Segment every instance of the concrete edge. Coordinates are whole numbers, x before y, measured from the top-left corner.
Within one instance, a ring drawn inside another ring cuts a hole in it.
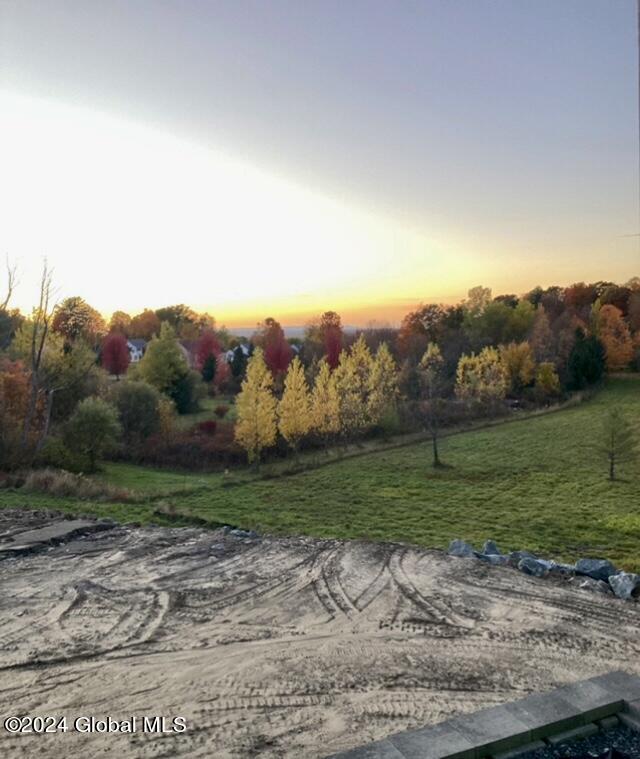
[[[533,694],[517,701],[459,716],[432,726],[393,734],[380,741],[332,755],[326,759],[478,759],[508,752],[553,736],[588,731],[593,723],[630,710],[634,718],[640,703],[640,677],[616,669],[609,673],[560,687],[550,692]]]

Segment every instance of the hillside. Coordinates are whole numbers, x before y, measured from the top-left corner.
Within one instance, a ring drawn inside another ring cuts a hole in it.
[[[106,479],[151,499],[138,504],[95,504],[18,491],[0,491],[0,506],[32,506],[106,515],[126,521],[163,523],[162,511],[279,534],[305,534],[318,537],[355,538],[402,541],[430,547],[445,547],[453,536],[479,543],[491,536],[505,549],[525,548],[568,560],[582,554],[605,555],[627,569],[640,569],[640,509],[637,498],[640,463],[621,468],[621,479],[611,484],[606,478],[606,466],[596,449],[603,417],[608,408],[618,405],[631,420],[640,418],[640,377],[614,378],[592,401],[555,413],[452,436],[443,443],[443,458],[450,467],[436,472],[430,467],[428,443],[420,443],[350,458],[289,476],[265,479],[234,472],[227,483],[222,475],[177,474],[118,464],[107,465]]]

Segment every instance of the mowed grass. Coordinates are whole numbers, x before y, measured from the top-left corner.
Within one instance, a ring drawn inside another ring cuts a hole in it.
[[[487,538],[494,538],[503,550],[524,548],[558,559],[574,560],[580,556],[607,556],[626,569],[640,571],[640,462],[620,467],[620,480],[612,483],[607,480],[607,465],[596,447],[602,442],[600,431],[606,410],[617,405],[640,430],[640,376],[613,379],[593,400],[559,412],[454,435],[442,441],[442,457],[449,467],[438,471],[431,468],[429,443],[420,443],[345,459],[299,473],[267,479],[257,478],[242,469],[226,479],[220,474],[179,474],[126,465],[109,464],[104,475],[110,482],[149,495],[145,504],[91,504],[0,490],[0,506],[31,505],[112,515],[118,519],[140,522],[164,522],[154,514],[160,498],[179,514],[280,534],[307,534],[312,536],[401,541],[444,549],[453,537],[460,537],[479,545]]]

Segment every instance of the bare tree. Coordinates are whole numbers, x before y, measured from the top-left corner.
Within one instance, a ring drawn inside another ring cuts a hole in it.
[[[0,305],[0,310],[7,310],[10,301],[17,282],[17,266],[10,266],[8,256],[6,260],[7,282],[7,288],[5,300]]]
[[[636,442],[633,427],[617,408],[612,408],[605,417],[602,432],[602,439],[599,449],[608,464],[608,470],[609,480],[613,481],[616,477],[616,469],[620,464],[633,461],[637,456]]]
[[[40,285],[39,305],[34,312],[29,356],[30,382],[30,394],[22,432],[22,447],[26,450],[29,445],[30,435],[36,414],[38,403],[43,387],[43,358],[54,309],[52,279],[53,273],[45,260],[43,268]],[[47,417],[50,413],[50,404],[53,398],[47,398]]]

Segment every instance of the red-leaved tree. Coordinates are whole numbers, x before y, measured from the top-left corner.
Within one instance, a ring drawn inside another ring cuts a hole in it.
[[[196,350],[196,367],[200,372],[209,358],[213,355],[217,361],[222,350],[219,340],[212,330],[205,330],[197,341]]]
[[[253,341],[263,346],[266,364],[276,379],[285,374],[293,356],[293,351],[286,339],[281,325],[274,318],[267,318],[264,323],[259,339]]]
[[[130,361],[130,356],[126,337],[122,334],[117,332],[112,332],[105,337],[102,347],[102,364],[109,373],[114,375],[118,378],[127,371]]]
[[[328,311],[322,314],[320,324],[320,333],[323,341],[324,349],[329,367],[333,370],[338,366],[339,358],[343,345],[343,332],[340,315],[333,311]]]

